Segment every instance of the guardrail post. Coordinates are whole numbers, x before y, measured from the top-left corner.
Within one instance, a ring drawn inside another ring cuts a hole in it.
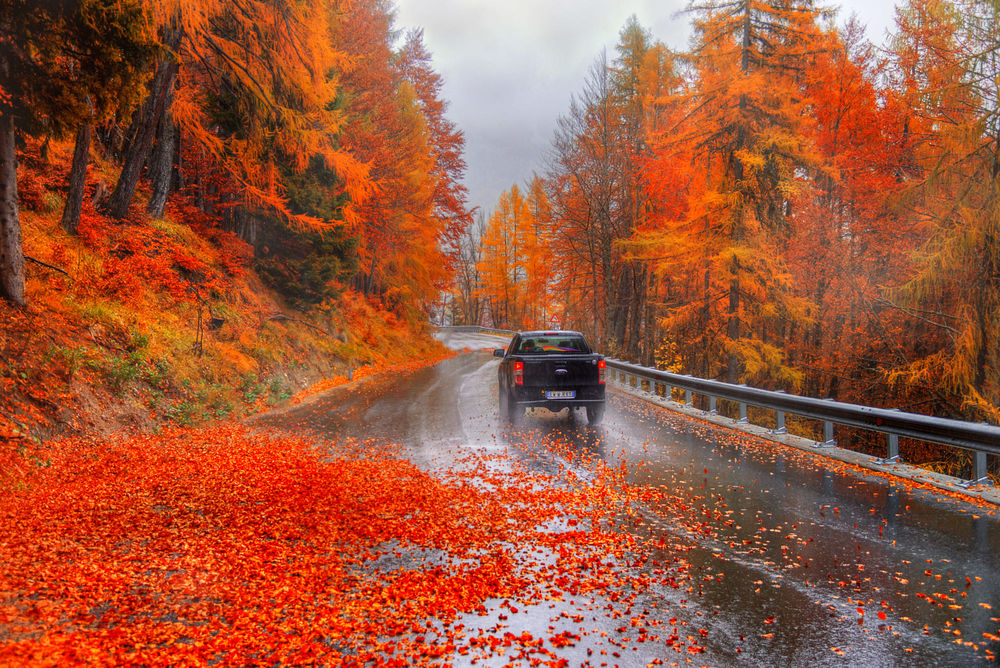
[[[785,413],[782,411],[776,411],[776,426],[772,433],[776,435],[780,435],[788,433],[785,422]]]
[[[816,444],[816,447],[835,447],[837,443],[834,436],[834,425],[833,421],[823,420],[823,442]],[[825,401],[836,401],[833,399],[828,399]]]
[[[775,414],[776,422],[775,430],[774,428],[771,433],[775,435],[788,434],[785,422],[785,415],[784,411],[776,410]],[[784,394],[784,390],[780,390],[777,392]]]
[[[883,461],[883,463],[895,463],[901,461],[899,453],[899,438],[897,434],[892,433],[888,434],[887,445],[887,456]]]
[[[973,484],[984,484],[990,481],[989,480],[987,470],[987,453],[980,451],[975,451],[974,470]]]
[[[892,433],[887,433],[887,456],[878,462],[882,464],[889,464],[898,463],[902,461],[899,454],[899,438],[898,434]],[[890,409],[899,412],[899,409]]]
[[[693,394],[691,390],[685,390],[685,406],[689,407],[693,406]]]
[[[745,402],[739,402],[739,418],[738,423],[743,424],[749,424],[747,405]],[[746,387],[746,384],[740,384],[740,387]]]
[[[718,415],[717,404],[717,398],[714,396],[709,396],[709,409],[708,414],[713,415]]]
[[[969,488],[981,485],[990,485],[991,481],[988,475],[987,464],[987,453],[983,451],[976,451],[974,455],[973,466],[974,466],[973,475],[971,480],[959,483],[961,487],[968,489]]]

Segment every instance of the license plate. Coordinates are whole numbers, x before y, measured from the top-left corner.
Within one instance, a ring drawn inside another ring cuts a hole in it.
[[[547,399],[571,399],[575,398],[575,391],[567,391],[546,391],[545,395]]]

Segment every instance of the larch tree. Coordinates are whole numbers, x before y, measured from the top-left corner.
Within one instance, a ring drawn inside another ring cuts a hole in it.
[[[473,218],[467,202],[467,190],[462,182],[466,168],[463,152],[464,146],[464,135],[446,115],[448,104],[442,97],[443,79],[431,66],[431,56],[424,44],[422,30],[415,30],[408,33],[404,44],[398,56],[404,79],[410,82],[414,89],[426,122],[433,165],[430,176],[434,180],[433,193],[433,216],[443,224],[440,242],[450,260],[454,260],[459,252],[460,242]]]
[[[648,307],[649,265],[623,252],[622,244],[646,226],[652,204],[644,181],[643,167],[649,156],[648,116],[668,58],[665,48],[653,42],[651,35],[632,15],[621,30],[611,63],[604,54],[592,67],[582,93],[573,100],[568,114],[561,119],[553,144],[547,184],[553,210],[554,261],[558,265],[556,288],[566,306],[568,322],[588,333],[603,348],[633,357],[650,358],[647,334],[656,323]]]
[[[629,214],[627,208],[622,206],[623,185],[621,115],[614,94],[614,80],[605,54],[592,67],[581,95],[573,99],[568,114],[560,119],[552,147],[548,180],[555,221],[554,237],[560,270],[562,299],[577,313],[571,321],[604,349],[614,345],[613,310],[623,301],[621,259],[615,244],[629,224],[622,219]]]
[[[525,280],[523,285],[522,300],[524,306],[523,327],[544,328],[553,316],[558,316],[559,307],[553,293],[552,224],[552,211],[542,179],[536,175],[527,185],[524,204],[525,210],[521,227],[524,240],[524,268]]]
[[[67,198],[61,220],[62,227],[70,234],[74,234],[78,226],[82,209],[91,141],[95,125],[114,113],[125,114],[136,105],[138,85],[146,76],[145,68],[155,49],[155,37],[149,30],[149,18],[143,4],[137,0],[130,2],[118,2],[114,0],[90,1],[79,3],[78,9],[71,16],[73,31],[78,37],[78,44],[71,50],[72,76],[96,80],[100,85],[89,85],[85,103],[90,114],[79,121],[68,184]]]
[[[807,101],[802,92],[802,78],[816,52],[826,48],[826,38],[817,24],[821,15],[810,0],[787,1],[694,2],[688,9],[695,14],[696,47],[689,56],[694,72],[687,114],[672,134],[678,150],[689,154],[705,175],[678,227],[697,235],[692,247],[705,249],[704,265],[696,272],[702,283],[706,325],[718,332],[703,353],[713,376],[720,367],[729,382],[761,378],[784,384],[795,383],[801,376],[783,362],[783,334],[789,323],[808,319],[807,304],[796,295],[782,257],[794,219],[792,204],[806,186],[801,170],[814,164],[816,157],[803,128]]]
[[[357,208],[356,228],[360,241],[359,252],[360,268],[354,286],[366,295],[380,296],[391,304],[407,305],[408,315],[416,316],[436,302],[452,270],[441,246],[451,222],[447,214],[437,215],[437,186],[447,189],[449,184],[441,182],[443,164],[437,160],[434,132],[424,107],[433,100],[433,86],[424,89],[423,99],[416,85],[404,76],[403,59],[393,49],[393,14],[385,2],[373,0],[353,4],[337,34],[352,64],[341,73],[347,119],[343,145],[370,166],[371,196]]]
[[[18,305],[26,305],[24,264],[17,196],[15,138],[18,133],[62,136],[74,131],[82,123],[91,123],[94,115],[110,108],[127,108],[137,82],[142,53],[148,40],[142,13],[137,3],[114,0],[85,0],[43,3],[20,0],[3,0],[0,4],[0,297]]]
[[[479,267],[482,251],[481,240],[486,229],[486,218],[481,209],[477,209],[476,222],[468,229],[460,241],[454,287],[450,303],[452,312],[452,323],[458,325],[483,325],[484,312]]]
[[[642,167],[648,155],[647,112],[648,97],[645,88],[650,82],[646,74],[649,53],[653,46],[651,33],[640,25],[633,14],[621,30],[616,48],[616,57],[612,65],[612,95],[619,114],[617,168],[621,173],[616,206],[620,210],[615,237],[615,252],[620,264],[615,302],[612,306],[611,327],[615,347],[633,359],[649,358],[642,352],[649,349],[645,335],[648,268],[645,264],[626,257],[621,253],[620,244],[646,225],[649,208],[648,196],[641,175]]]
[[[908,216],[898,210],[893,199],[903,186],[899,167],[907,162],[908,146],[899,136],[899,118],[896,105],[887,102],[885,66],[865,38],[863,27],[852,19],[840,31],[840,38],[815,58],[804,81],[812,122],[805,128],[820,158],[810,173],[812,190],[795,201],[796,221],[785,257],[798,292],[814,303],[822,316],[792,331],[786,350],[790,362],[805,373],[803,388],[807,394],[855,402],[905,404],[902,396],[891,398],[877,387],[885,384],[881,369],[872,360],[881,359],[891,368],[902,359],[902,318],[884,300],[884,289],[910,271],[913,250],[919,242],[918,231]]]
[[[189,144],[198,150],[221,176],[218,181],[225,191],[214,196],[271,212],[302,228],[321,229],[338,223],[289,209],[281,176],[283,166],[300,173],[316,158],[339,176],[333,187],[345,191],[347,204],[341,214],[346,220],[352,217],[351,204],[363,201],[369,190],[366,167],[337,141],[344,117],[337,107],[338,83],[335,72],[347,66],[345,54],[337,48],[334,34],[344,9],[337,0],[309,2],[251,0],[239,3],[210,0],[194,5],[184,0],[159,0],[151,4],[161,32],[162,51],[140,115],[127,146],[122,171],[109,203],[109,214],[124,218],[132,201],[138,179],[149,158],[156,129],[168,111]]]
[[[498,327],[532,329],[544,328],[553,316],[563,316],[563,310],[554,290],[556,269],[553,260],[552,231],[552,212],[542,179],[536,175],[524,189],[514,185],[502,194],[496,207],[479,236],[479,248],[475,271],[478,283],[473,296],[481,302],[493,325]]]
[[[916,255],[916,274],[893,295],[896,304],[910,316],[914,335],[923,334],[921,342],[911,341],[910,362],[892,377],[903,384],[933,386],[942,409],[963,417],[1000,422],[1000,139],[1000,101],[996,83],[1000,78],[1000,6],[993,2],[913,0],[897,12],[897,33],[893,46],[897,84],[912,111],[910,132],[914,133],[916,168],[902,200],[926,231],[927,240]]]
[[[480,287],[477,295],[484,300],[491,326],[505,328],[521,327],[524,321],[527,274],[526,269],[526,246],[534,232],[529,219],[529,210],[520,189],[515,185],[502,193],[497,205],[489,219],[480,241],[481,247],[480,259],[476,266],[480,281]]]

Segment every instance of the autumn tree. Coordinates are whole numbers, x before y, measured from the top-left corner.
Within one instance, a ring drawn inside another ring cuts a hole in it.
[[[482,299],[491,325],[506,328],[542,328],[557,309],[552,297],[551,225],[551,211],[540,178],[534,177],[525,194],[516,184],[503,193],[482,234],[480,256],[476,268],[480,283],[476,296]]]
[[[367,192],[366,169],[337,140],[344,119],[336,103],[338,88],[335,71],[346,64],[344,56],[333,38],[343,10],[335,0],[230,3],[218,1],[205,2],[196,7],[180,0],[161,0],[153,4],[164,46],[148,94],[126,147],[122,171],[109,204],[109,212],[115,217],[125,217],[143,168],[149,157],[155,132],[168,109],[186,139],[223,178],[217,180],[223,191],[213,194],[218,201],[234,200],[245,207],[268,211],[297,226],[319,229],[332,223],[289,208],[281,178],[282,165],[297,173],[306,169],[316,157],[339,177],[328,186],[347,193],[347,202],[362,202]],[[349,203],[342,213],[344,219],[352,216]]]
[[[903,134],[900,113],[883,83],[887,78],[884,63],[864,35],[864,28],[852,18],[830,40],[828,49],[816,54],[802,88],[810,104],[810,122],[805,130],[819,157],[808,174],[812,187],[794,201],[795,223],[784,257],[798,293],[813,302],[820,316],[789,331],[785,352],[789,362],[804,373],[803,390],[810,395],[873,404],[908,405],[905,397],[887,392],[882,370],[895,366],[903,356],[905,322],[885,300],[885,289],[908,274],[913,262],[910,254],[919,242],[919,230],[892,199],[902,189],[911,148]]]
[[[1000,78],[1000,8],[994,3],[935,0],[913,0],[897,12],[897,32],[893,44],[895,85],[911,114],[907,117],[915,148],[911,182],[900,201],[926,231],[926,241],[917,253],[917,272],[893,294],[894,302],[910,316],[913,340],[908,341],[909,362],[892,377],[903,384],[933,387],[945,410],[966,417],[1000,422],[1000,203],[1000,104],[996,83]]]
[[[350,62],[340,75],[347,118],[343,135],[344,145],[370,167],[371,196],[357,207],[356,230],[359,237],[359,271],[353,283],[360,292],[380,298],[412,319],[424,318],[450,283],[455,244],[470,218],[460,180],[464,167],[460,153],[463,141],[460,133],[444,117],[445,106],[439,97],[440,79],[430,70],[419,34],[412,35],[400,53],[395,52],[392,8],[378,0],[353,3],[337,34]]]
[[[126,114],[136,105],[138,84],[145,76],[145,67],[153,54],[155,42],[148,26],[148,16],[140,2],[104,2],[81,2],[78,10],[71,15],[73,30],[79,37],[79,44],[73,49],[70,64],[73,77],[79,77],[83,72],[89,78],[100,81],[100,85],[90,86],[87,91],[86,106],[90,114],[79,121],[71,169],[68,179],[68,191],[61,222],[62,227],[71,234],[76,232],[82,208],[91,141],[95,124],[105,120],[112,113]],[[103,64],[102,72],[96,71],[96,63]]]
[[[477,295],[485,301],[489,322],[492,326],[504,328],[518,327],[522,317],[523,297],[525,293],[523,286],[526,281],[524,266],[525,254],[527,212],[524,199],[518,187],[515,185],[501,195],[497,205],[490,217],[481,239],[481,258],[476,268],[482,284]]]
[[[452,323],[458,325],[484,325],[484,313],[479,265],[482,251],[481,239],[486,229],[486,220],[483,211],[478,209],[476,222],[465,233],[460,241],[455,276],[455,281],[450,302]]]
[[[467,190],[462,182],[465,174],[466,164],[463,156],[464,134],[446,116],[448,105],[442,96],[443,79],[431,66],[431,55],[424,45],[422,29],[409,32],[398,56],[403,78],[412,84],[426,123],[433,166],[429,175],[433,180],[433,206],[432,215],[443,223],[439,241],[452,260],[459,251],[460,240],[471,223],[472,215],[467,202]]]
[[[557,226],[556,241],[562,280],[560,292],[567,304],[577,304],[575,325],[589,334],[602,348],[614,339],[612,312],[621,317],[621,307],[628,297],[620,293],[624,285],[621,262],[615,243],[629,226],[627,206],[620,206],[625,192],[620,109],[616,105],[613,77],[606,56],[602,56],[592,67],[582,93],[572,101],[567,115],[559,119],[548,178]]]
[[[526,209],[524,217],[524,287],[522,324],[526,327],[545,327],[553,316],[559,316],[560,305],[553,288],[555,280],[552,252],[553,240],[553,212],[542,179],[536,174],[527,185],[524,204]]]
[[[87,0],[41,3],[5,0],[0,5],[0,296],[18,305],[27,303],[24,288],[24,262],[17,199],[15,139],[18,132],[62,136],[74,131],[81,124],[92,123],[94,116],[112,108],[127,109],[138,78],[138,71],[147,42],[139,3],[114,0]]]
[[[557,232],[553,236],[559,288],[571,323],[587,332],[601,346],[634,358],[645,356],[649,349],[647,335],[653,322],[648,306],[649,265],[622,251],[621,243],[645,227],[651,204],[641,171],[649,153],[647,117],[655,90],[661,85],[666,48],[654,42],[650,34],[633,15],[621,30],[612,62],[603,54],[592,68],[581,94],[572,101],[568,115],[562,117],[554,140],[548,182]]]
[[[422,246],[428,238],[422,224],[428,221],[432,207],[432,183],[428,175],[432,168],[425,122],[412,85],[403,86],[401,75],[395,64],[391,30],[392,16],[380,2],[365,2],[356,4],[342,26],[341,40],[355,64],[342,74],[349,120],[346,145],[371,167],[372,196],[358,209],[359,258],[360,266],[354,284],[363,294],[382,297],[396,304],[420,299],[427,285],[435,280],[429,276],[432,266],[416,267],[417,271],[404,273],[402,266],[408,263],[425,263],[428,259]]]
[[[692,3],[697,43],[689,57],[694,79],[687,95],[688,113],[663,147],[688,154],[703,174],[683,217],[666,226],[691,240],[675,247],[692,286],[700,285],[702,309],[701,322],[714,334],[701,352],[703,371],[713,376],[721,370],[729,381],[769,378],[788,384],[800,376],[784,362],[783,337],[789,325],[808,319],[807,303],[797,296],[782,259],[794,222],[793,203],[808,185],[801,175],[817,161],[805,131],[807,103],[800,86],[816,53],[827,48],[825,35],[817,25],[821,13],[809,2],[740,2]],[[678,333],[694,330],[692,321]]]
[[[610,326],[615,348],[621,350],[633,358],[642,357],[645,339],[648,266],[621,254],[619,241],[629,238],[646,224],[649,207],[648,194],[641,177],[642,166],[648,156],[647,107],[649,100],[646,87],[660,83],[648,76],[649,57],[653,44],[651,34],[639,24],[633,14],[621,30],[612,69],[612,98],[619,115],[619,130],[617,134],[617,168],[621,173],[617,205],[619,209],[615,251],[620,263],[616,297],[610,316]]]

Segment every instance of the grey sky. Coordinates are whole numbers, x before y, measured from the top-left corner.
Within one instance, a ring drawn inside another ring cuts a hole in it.
[[[435,69],[444,77],[444,96],[450,103],[448,117],[465,132],[467,170],[466,181],[471,203],[489,213],[503,190],[528,180],[534,172],[544,171],[544,155],[552,139],[558,117],[567,113],[571,97],[581,91],[589,69],[605,47],[611,56],[621,28],[632,13],[659,41],[676,50],[685,49],[690,32],[690,16],[676,14],[689,3],[685,0],[433,0],[397,0],[397,28],[423,27],[426,47],[432,52]],[[869,38],[879,45],[893,20],[894,3],[889,0],[842,0],[838,24],[853,12],[867,25]]]

